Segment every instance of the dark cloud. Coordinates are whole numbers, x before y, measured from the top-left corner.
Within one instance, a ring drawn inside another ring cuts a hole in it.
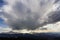
[[[23,3],[16,3],[14,7],[13,8],[15,11],[16,15],[17,14],[19,19],[15,19],[17,20],[15,22],[11,22],[14,24],[8,24],[11,25],[13,29],[18,29],[16,30],[25,29],[31,30],[29,29],[33,30],[40,26],[40,23],[39,25],[37,21],[39,17],[37,13],[36,15],[33,11],[33,14],[30,9],[26,7]],[[23,18],[21,19],[20,17],[21,17]],[[19,15],[23,15],[21,16]],[[15,7],[16,7],[16,8],[15,9]],[[18,13],[16,13],[16,12],[17,12]]]
[[[60,0],[55,0],[54,4],[55,3],[56,3],[60,1]]]
[[[36,1],[36,0],[32,2],[31,0],[32,3],[24,2],[24,3],[20,1],[18,2],[15,0],[16,2],[14,4],[14,0],[12,6],[11,4],[7,5],[9,6],[13,9],[9,10],[7,8],[7,13],[6,10],[4,14],[3,14],[5,18],[6,16],[7,20],[8,18],[7,23],[13,30],[19,30],[24,29],[33,30],[43,26],[47,24],[52,23],[59,21],[60,21],[60,11],[52,12],[54,11],[49,12],[49,9],[52,9],[50,7],[54,5],[52,2],[53,1],[46,1],[48,2],[43,1],[39,3],[39,1]],[[36,3],[36,4],[33,3],[37,2]],[[48,19],[45,18],[49,17],[48,18]],[[51,12],[51,16],[50,14]],[[26,1],[27,0],[25,0],[25,1]],[[27,3],[29,4],[26,4]],[[34,8],[34,6],[35,6],[35,7]],[[36,11],[35,12],[35,10],[36,10]]]
[[[60,21],[60,11],[56,11],[51,13],[53,14],[50,16],[49,17],[49,21],[50,23],[54,23]]]

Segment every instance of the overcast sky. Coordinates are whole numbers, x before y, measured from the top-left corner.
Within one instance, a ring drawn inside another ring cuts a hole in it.
[[[24,33],[38,32],[40,33],[41,32],[60,32],[60,0],[0,0],[0,33],[5,32],[10,32],[10,31],[22,33],[20,32],[24,31]],[[28,30],[29,30],[29,31],[28,32]]]

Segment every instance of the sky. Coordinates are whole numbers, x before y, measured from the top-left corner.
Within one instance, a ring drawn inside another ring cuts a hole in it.
[[[0,0],[0,33],[1,33],[5,32],[3,33],[7,32],[5,33],[9,32],[13,31],[11,32],[23,33],[30,33],[37,32],[35,33],[48,32],[60,32],[60,0]],[[23,32],[23,31],[24,31],[25,32]]]

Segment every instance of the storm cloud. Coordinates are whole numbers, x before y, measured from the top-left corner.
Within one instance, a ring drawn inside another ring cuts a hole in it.
[[[53,0],[4,0],[4,2],[8,3],[2,7],[3,9],[3,14],[2,14],[6,20],[5,21],[10,27],[11,28],[14,30],[21,30],[22,29],[33,30],[43,26],[47,24],[54,23],[60,21],[60,6],[59,8],[60,4],[59,6],[60,2],[59,4],[60,1],[58,0],[59,1]]]

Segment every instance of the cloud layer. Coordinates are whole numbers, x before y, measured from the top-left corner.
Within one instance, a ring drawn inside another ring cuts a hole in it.
[[[4,2],[8,3],[2,7],[3,12],[0,13],[2,13],[2,17],[9,26],[11,28],[14,30],[19,30],[23,29],[32,30],[36,29],[40,27],[42,27],[48,24],[54,23],[60,21],[60,1],[58,0],[59,1],[53,0],[4,0]]]

